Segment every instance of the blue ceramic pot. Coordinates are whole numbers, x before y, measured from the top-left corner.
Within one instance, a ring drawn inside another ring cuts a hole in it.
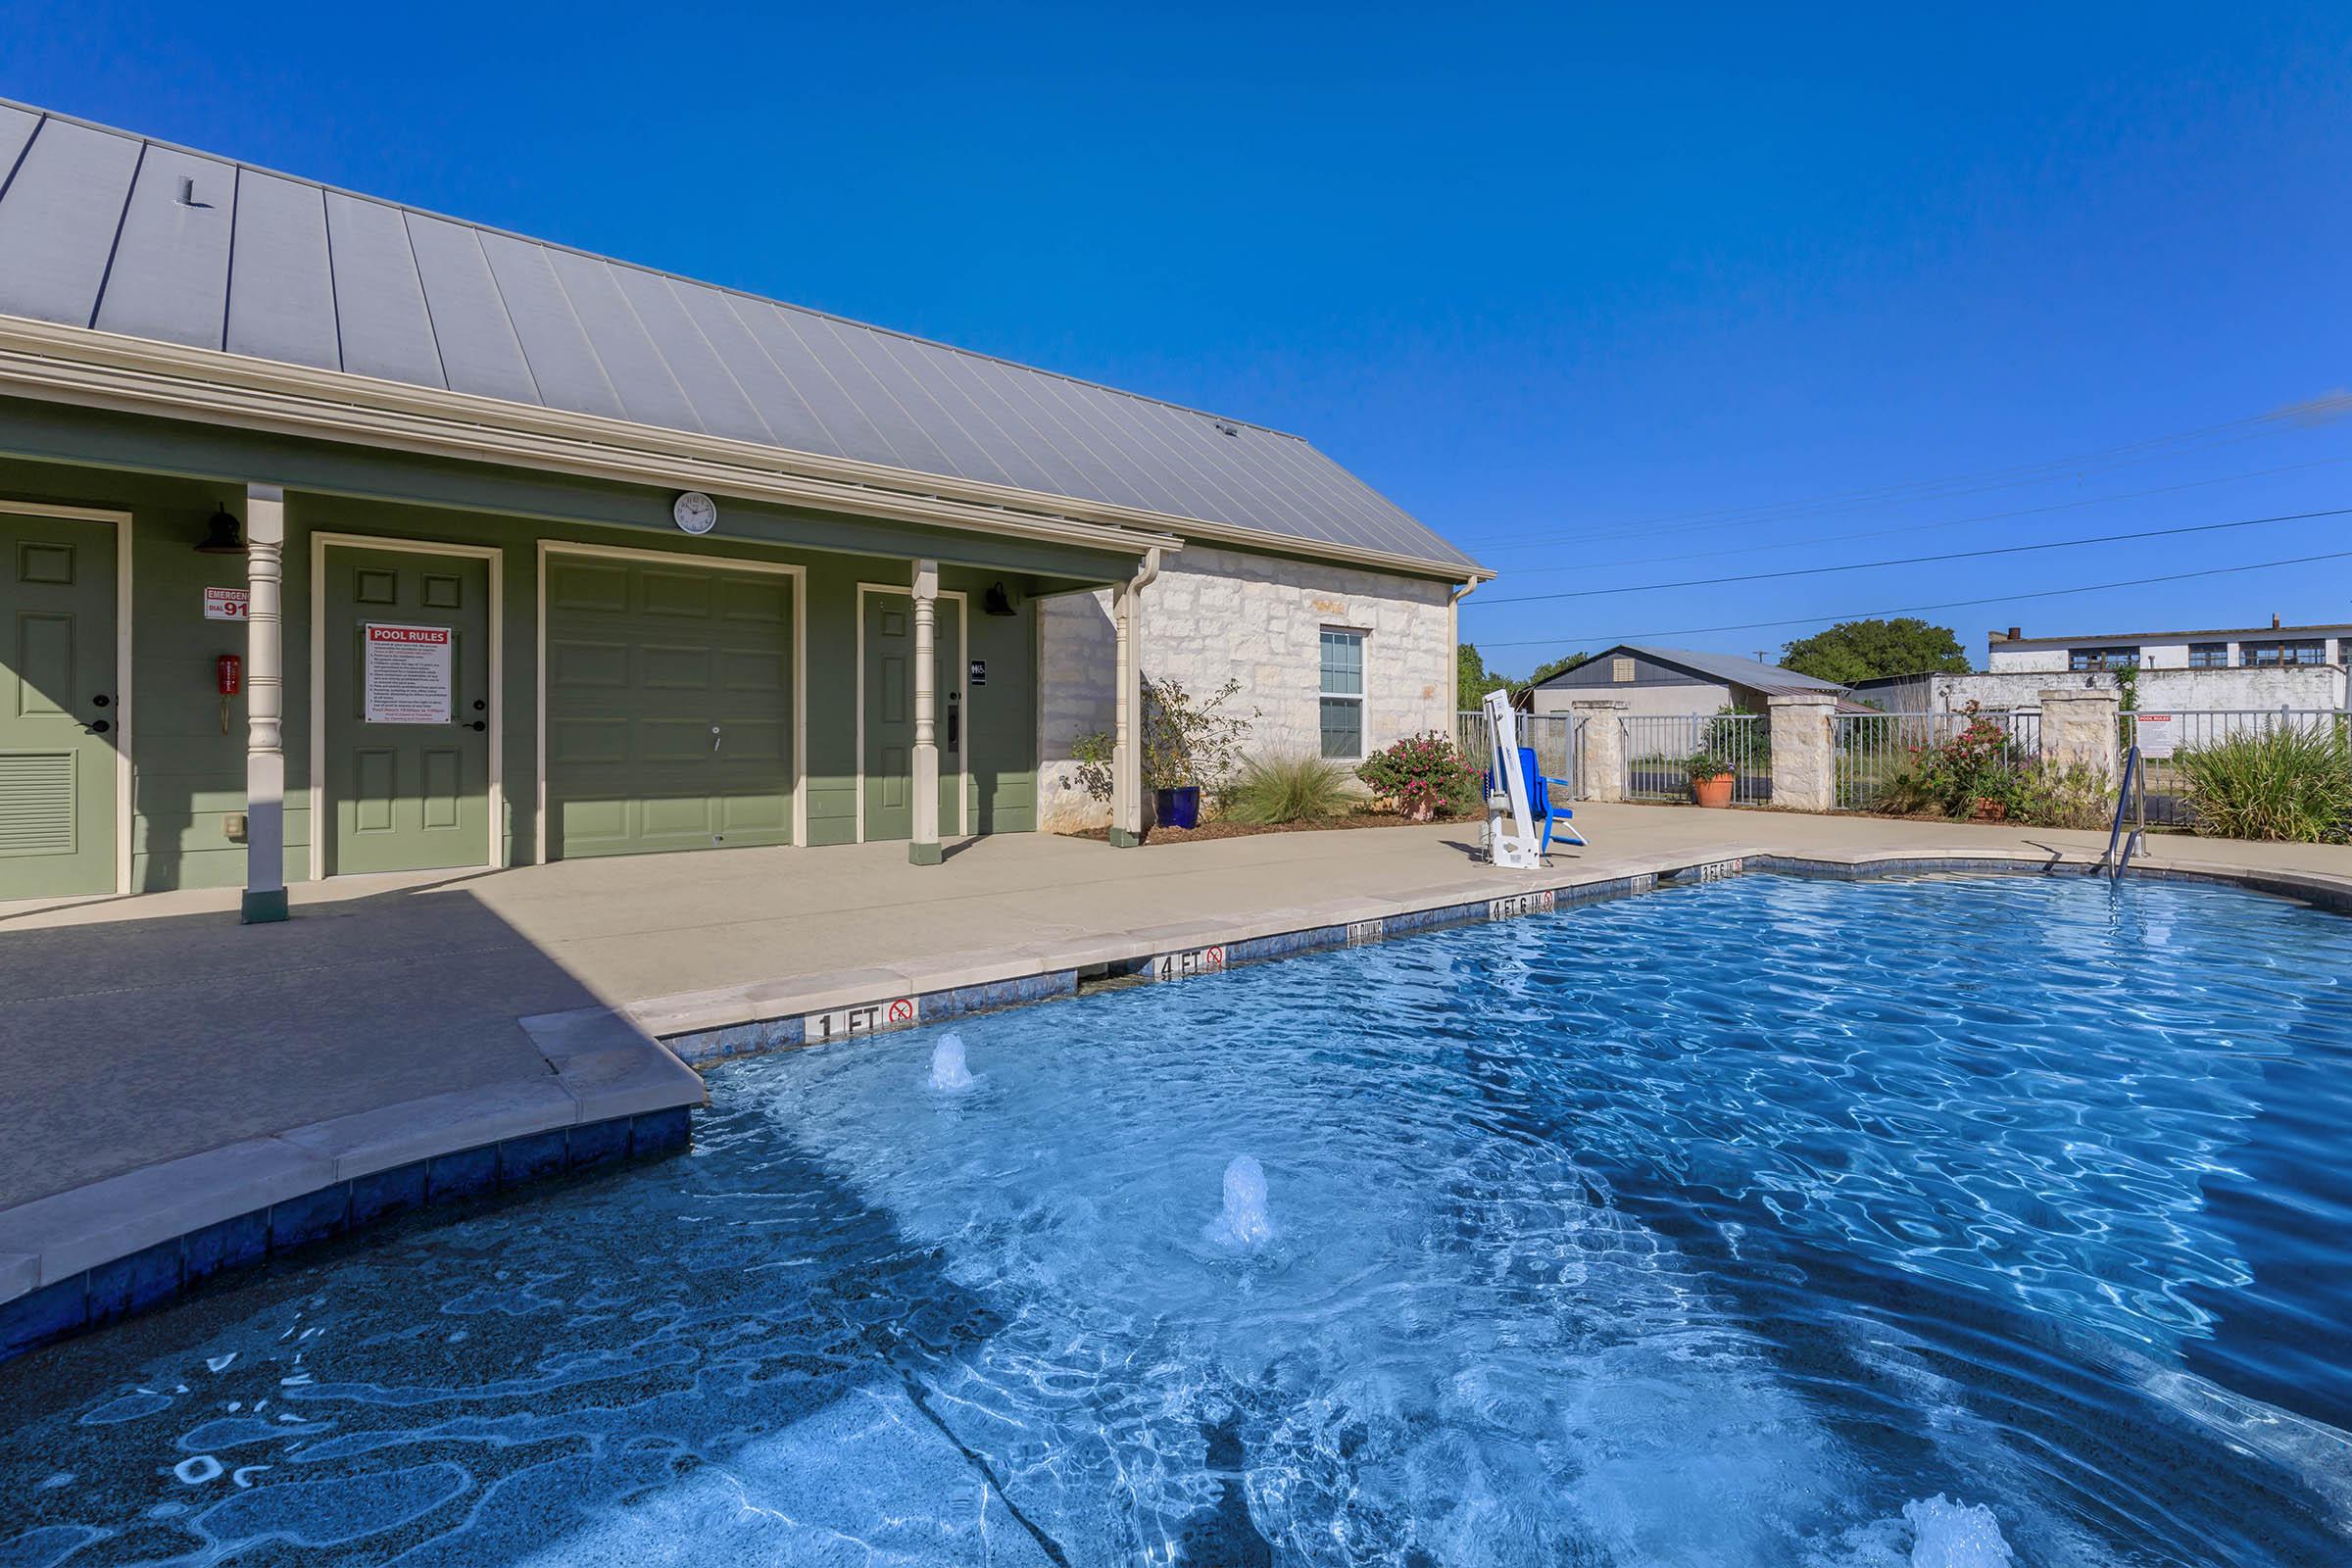
[[[1199,825],[1200,792],[1199,786],[1185,786],[1153,791],[1154,817],[1157,824],[1168,828],[1190,830]]]

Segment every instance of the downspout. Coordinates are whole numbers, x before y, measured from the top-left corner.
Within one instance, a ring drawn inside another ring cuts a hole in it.
[[[1460,663],[1459,606],[1462,600],[1482,585],[1481,579],[1474,577],[1451,589],[1448,606],[1449,673],[1452,692],[1448,700],[1449,710],[1455,715],[1449,727],[1458,733],[1460,726],[1459,714],[1461,710]]]
[[[1157,578],[1161,562],[1160,548],[1148,548],[1140,570],[1117,590],[1116,692],[1113,760],[1114,789],[1113,811],[1108,836],[1114,847],[1133,847],[1142,843],[1142,822],[1139,728],[1142,720],[1140,679],[1140,593]]]

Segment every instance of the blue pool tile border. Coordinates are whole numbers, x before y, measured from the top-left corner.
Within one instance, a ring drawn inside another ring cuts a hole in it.
[[[689,1107],[675,1107],[532,1134],[439,1155],[344,1181],[209,1225],[0,1302],[0,1362],[168,1301],[222,1272],[246,1267],[415,1209],[451,1204],[569,1174],[606,1169],[623,1161],[672,1154],[689,1146],[692,1125]]]

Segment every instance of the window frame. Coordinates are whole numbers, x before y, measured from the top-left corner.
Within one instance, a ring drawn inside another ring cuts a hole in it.
[[[2119,672],[2126,668],[2137,668],[2141,662],[2141,651],[2136,648],[2107,647],[2076,647],[2068,649],[2068,672],[2076,673]]]
[[[2194,669],[2231,668],[2230,644],[2226,642],[2197,642],[2187,646],[2187,667]]]
[[[1317,755],[1328,761],[1362,761],[1369,756],[1368,715],[1370,631],[1365,628],[1329,623],[1318,626],[1318,740]],[[1333,755],[1322,719],[1328,703],[1353,703],[1356,711],[1355,750],[1350,754]],[[1326,656],[1328,637],[1351,638],[1356,652],[1356,692],[1332,692],[1327,686],[1333,671]]]
[[[2293,638],[2242,643],[2244,667],[2257,668],[2296,668],[2321,666],[2328,662],[2326,639]]]

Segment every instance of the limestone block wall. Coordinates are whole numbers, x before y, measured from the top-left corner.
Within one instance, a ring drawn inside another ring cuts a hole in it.
[[[1451,585],[1332,564],[1310,564],[1190,545],[1166,561],[1158,579],[1143,593],[1142,672],[1152,680],[1178,679],[1193,692],[1210,694],[1231,677],[1244,687],[1230,707],[1257,710],[1247,751],[1255,755],[1316,754],[1320,745],[1320,632],[1327,626],[1365,633],[1365,744],[1368,752],[1426,730],[1452,731]],[[1107,811],[1076,785],[1072,747],[1083,734],[1111,729],[1115,658],[1109,592],[1048,599],[1040,607],[1040,827],[1053,832],[1105,823]]]

